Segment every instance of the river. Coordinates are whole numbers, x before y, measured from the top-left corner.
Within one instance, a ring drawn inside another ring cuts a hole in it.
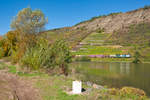
[[[112,62],[107,63],[105,62],[73,62],[71,65],[71,67],[75,69],[75,73],[78,74],[78,79],[82,80],[83,81],[89,81],[97,84],[109,86],[107,87],[114,87],[119,88],[125,86],[131,86],[137,88],[143,89],[147,94],[148,95],[150,95],[150,64],[148,63],[135,64],[127,62],[116,62],[118,63]]]

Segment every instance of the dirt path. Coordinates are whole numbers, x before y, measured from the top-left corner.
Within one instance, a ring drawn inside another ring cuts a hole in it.
[[[16,75],[11,74],[6,71],[2,70],[0,70],[0,100],[41,100],[40,97],[39,93],[38,95],[38,90],[32,87],[32,83],[25,80],[24,80],[18,76]]]

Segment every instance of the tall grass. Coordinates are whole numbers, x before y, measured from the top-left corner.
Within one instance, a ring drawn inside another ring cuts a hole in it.
[[[48,47],[47,41],[43,39],[40,39],[37,44],[37,45],[31,48],[28,48],[25,53],[22,59],[21,60],[22,64],[28,66],[26,67],[30,67],[32,69],[39,69],[43,64],[43,59],[44,61],[43,57],[46,51],[46,50]]]
[[[60,40],[55,41],[53,44],[48,44],[48,41],[42,38],[40,39],[39,39],[37,43],[34,47],[28,48],[23,57],[21,61],[23,65],[27,66],[28,68],[38,70],[36,69],[43,68],[47,68],[51,69],[56,68],[60,68],[62,70],[62,74],[66,74],[67,66],[67,62],[68,64],[71,60],[70,50],[69,49],[65,42],[66,41]]]

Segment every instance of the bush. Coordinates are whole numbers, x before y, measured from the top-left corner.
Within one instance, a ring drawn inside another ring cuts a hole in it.
[[[30,48],[32,49],[27,49],[27,50],[24,56],[23,55],[22,61],[23,65],[25,65],[30,68],[32,69],[36,69],[34,70],[39,69],[41,63],[40,60],[40,55],[39,57],[40,53],[38,50],[40,49],[36,48]]]
[[[114,95],[118,95],[119,89],[114,88],[110,88],[112,89],[109,89],[109,94]]]
[[[138,97],[142,99],[140,100],[144,100],[141,98],[145,98],[146,95],[144,91],[143,90],[131,87],[123,87],[122,90],[121,88],[119,92],[120,96],[126,97],[126,96],[130,98],[134,97],[133,96],[133,95]]]
[[[31,34],[26,34],[26,36],[25,34],[23,38],[21,37],[18,38],[16,45],[16,50],[13,50],[11,56],[13,62],[19,62],[20,60],[21,58],[22,60],[22,56],[23,57],[25,53],[28,48],[34,48],[38,43],[39,45],[38,41],[39,37],[37,35]]]
[[[97,33],[101,33],[104,32],[104,28],[100,28],[96,30]]]
[[[51,63],[58,65],[61,70],[61,73],[67,75],[68,74],[67,69],[68,71],[68,63],[72,62],[71,61],[72,56],[70,52],[68,44],[64,41],[66,40],[61,39],[63,40],[57,40],[53,45],[52,43],[51,52],[52,52],[51,55],[52,53],[51,59],[52,57],[54,58],[50,60],[53,62]]]
[[[21,61],[23,65],[25,65],[29,67],[31,69],[47,68],[52,69],[57,67],[57,66],[61,69],[61,73],[65,74],[66,76],[67,74],[67,63],[71,62],[71,56],[70,51],[67,45],[64,40],[58,40],[54,43],[52,45],[48,45],[48,43],[45,39],[41,38],[37,43],[35,47],[29,48],[27,50]]]
[[[27,49],[22,59],[21,60],[22,64],[25,65],[31,69],[35,69],[35,70],[40,68],[40,66],[41,68],[43,64],[43,60],[45,60],[45,58],[43,58],[44,53],[45,55],[45,51],[48,47],[47,48],[48,44],[47,41],[42,38],[41,37],[38,41],[36,46],[32,47]]]
[[[145,10],[150,8],[150,5],[145,5],[143,9]]]
[[[75,58],[75,61],[90,61],[92,60],[88,57],[86,56],[82,56],[84,57],[79,57]]]
[[[9,56],[10,46],[8,43],[7,39],[5,38],[6,39],[2,39],[0,45],[1,43],[1,51],[2,49],[1,53],[2,51],[2,56],[5,57],[5,56]]]
[[[141,62],[139,58],[140,58],[141,55],[140,54],[138,51],[135,51],[133,58],[134,57],[133,63],[137,63]]]
[[[145,92],[143,90],[131,87],[124,87],[121,89],[117,89],[115,88],[109,89],[108,93],[111,95],[118,96],[122,99],[120,100],[124,99],[123,100],[133,99],[131,100],[145,100],[146,97],[147,99]]]
[[[0,46],[0,58],[4,57],[3,56],[3,52],[4,52],[2,48]]]
[[[17,39],[18,34],[17,31],[10,31],[4,36],[6,37],[4,37],[0,40],[1,54],[2,58],[4,56],[11,56],[13,51],[17,50],[16,49]]]

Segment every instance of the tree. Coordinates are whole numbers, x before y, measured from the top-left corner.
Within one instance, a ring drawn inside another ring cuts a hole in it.
[[[29,34],[36,34],[40,32],[44,29],[44,27],[48,20],[47,20],[42,12],[43,11],[37,10],[32,11],[32,9],[30,8],[25,8],[19,12],[16,17],[15,16],[11,24],[11,28],[14,30],[18,30],[20,33],[20,34],[24,35]]]
[[[10,55],[11,55],[14,50],[16,51],[17,47],[16,48],[18,40],[17,38],[19,34],[17,31],[10,31],[6,34],[8,45],[9,43],[10,49],[10,53],[9,51]]]
[[[133,57],[134,57],[133,63],[137,63],[141,62],[139,58],[141,56],[139,52],[137,51],[136,50]]]
[[[0,46],[3,51],[3,54],[1,55],[6,56],[10,56],[14,50],[16,50],[17,39],[18,33],[15,31],[11,31],[7,32],[8,33],[4,36],[5,37],[0,40]]]
[[[15,58],[17,62],[18,61],[23,56],[27,48],[31,48],[35,46],[36,46],[37,36],[38,33],[44,30],[44,27],[47,22],[48,22],[47,17],[46,19],[44,15],[41,10],[36,10],[32,11],[32,9],[28,7],[29,8],[25,8],[18,13],[16,17],[15,16],[11,24],[11,27],[14,32],[14,30],[16,31],[20,34],[18,36],[18,40],[17,44],[18,48],[17,52],[14,53],[14,57],[12,58]]]
[[[0,37],[0,41],[3,39],[1,35]]]
[[[58,65],[61,70],[61,73],[67,75],[68,74],[67,69],[68,71],[68,63],[72,62],[71,61],[72,56],[71,55],[69,48],[69,47],[65,41],[66,40],[57,40],[52,46],[51,51],[52,49],[52,54],[53,58],[52,61],[57,65]]]

